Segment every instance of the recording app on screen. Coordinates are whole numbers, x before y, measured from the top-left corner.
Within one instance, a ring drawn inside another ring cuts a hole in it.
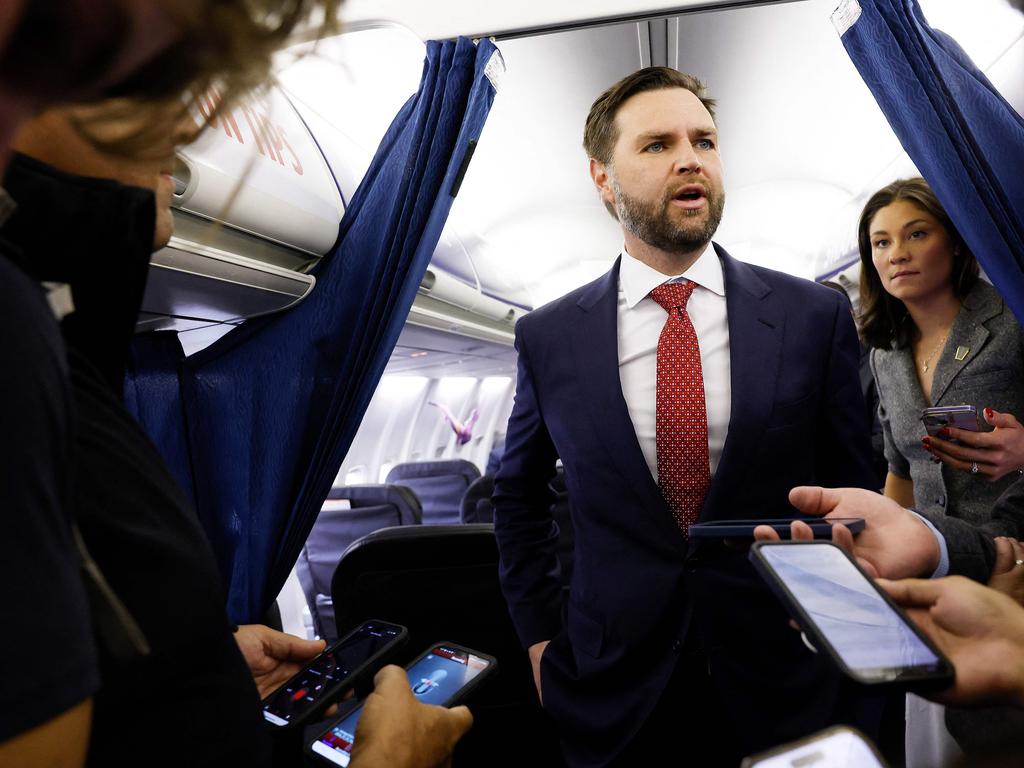
[[[436,646],[406,670],[412,691],[418,700],[426,704],[444,705],[452,699],[456,693],[486,668],[488,661],[453,646]],[[349,764],[356,727],[363,707],[359,707],[321,736],[312,746],[312,751],[327,758],[338,765],[345,766]]]

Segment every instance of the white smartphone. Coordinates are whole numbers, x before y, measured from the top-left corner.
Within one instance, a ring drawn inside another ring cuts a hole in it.
[[[887,768],[886,763],[871,742],[860,732],[845,726],[835,726],[803,739],[745,759],[740,768]]]

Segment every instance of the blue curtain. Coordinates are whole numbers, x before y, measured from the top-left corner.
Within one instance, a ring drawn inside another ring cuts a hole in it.
[[[490,42],[429,42],[420,88],[396,116],[344,215],[336,247],[317,265],[315,289],[305,301],[287,313],[247,322],[206,349],[180,363],[177,383],[168,374],[173,347],[167,340],[152,340],[136,350],[135,366],[126,383],[127,399],[179,477],[185,477],[228,584],[230,617],[237,623],[259,621],[284,583],[330,489],[394,347],[453,202],[461,170],[481,132],[495,94],[486,66],[500,56]],[[154,399],[173,397],[177,384],[181,399],[181,419],[167,418],[174,405],[153,405]]]
[[[1020,322],[1024,323],[1024,172],[1024,121],[974,65],[953,39],[928,25],[916,0],[860,0],[860,16],[842,36],[843,44],[912,161],[930,183],[962,235]],[[855,11],[853,3],[845,3],[836,14]]]

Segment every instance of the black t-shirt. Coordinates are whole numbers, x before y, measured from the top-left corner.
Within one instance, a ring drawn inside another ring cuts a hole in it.
[[[91,556],[143,632],[152,650],[149,656],[128,662],[113,657],[100,643],[99,657],[102,686],[95,697],[89,763],[96,767],[141,763],[150,766],[261,766],[269,761],[256,686],[232,636],[225,609],[225,594],[216,560],[191,504],[176,483],[152,442],[123,407],[120,388],[129,344],[142,297],[153,233],[155,207],[152,193],[106,181],[69,176],[16,154],[8,168],[5,185],[20,206],[3,231],[23,249],[22,267],[36,279],[69,283],[76,308],[62,323],[74,406],[75,517]]]
[[[69,478],[70,458],[70,402],[64,353],[58,327],[39,286],[0,254],[0,542],[0,742],[54,718],[94,694],[99,682],[89,614],[70,528]],[[0,253],[7,252],[6,244],[0,244]]]

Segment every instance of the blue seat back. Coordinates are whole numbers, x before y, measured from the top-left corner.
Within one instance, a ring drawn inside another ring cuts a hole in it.
[[[336,640],[334,611],[330,596],[331,579],[343,552],[356,540],[381,528],[421,524],[422,515],[418,499],[409,489],[400,486],[378,485],[362,485],[332,489],[327,501],[298,557],[296,571],[312,616],[316,633],[329,642]],[[343,500],[350,502],[351,509],[331,509],[330,500]]]
[[[481,476],[475,464],[464,460],[451,460],[401,463],[394,466],[387,475],[386,482],[390,484],[398,484],[412,489],[421,502],[424,524],[456,524],[461,522],[460,507],[461,501],[470,484]]]

